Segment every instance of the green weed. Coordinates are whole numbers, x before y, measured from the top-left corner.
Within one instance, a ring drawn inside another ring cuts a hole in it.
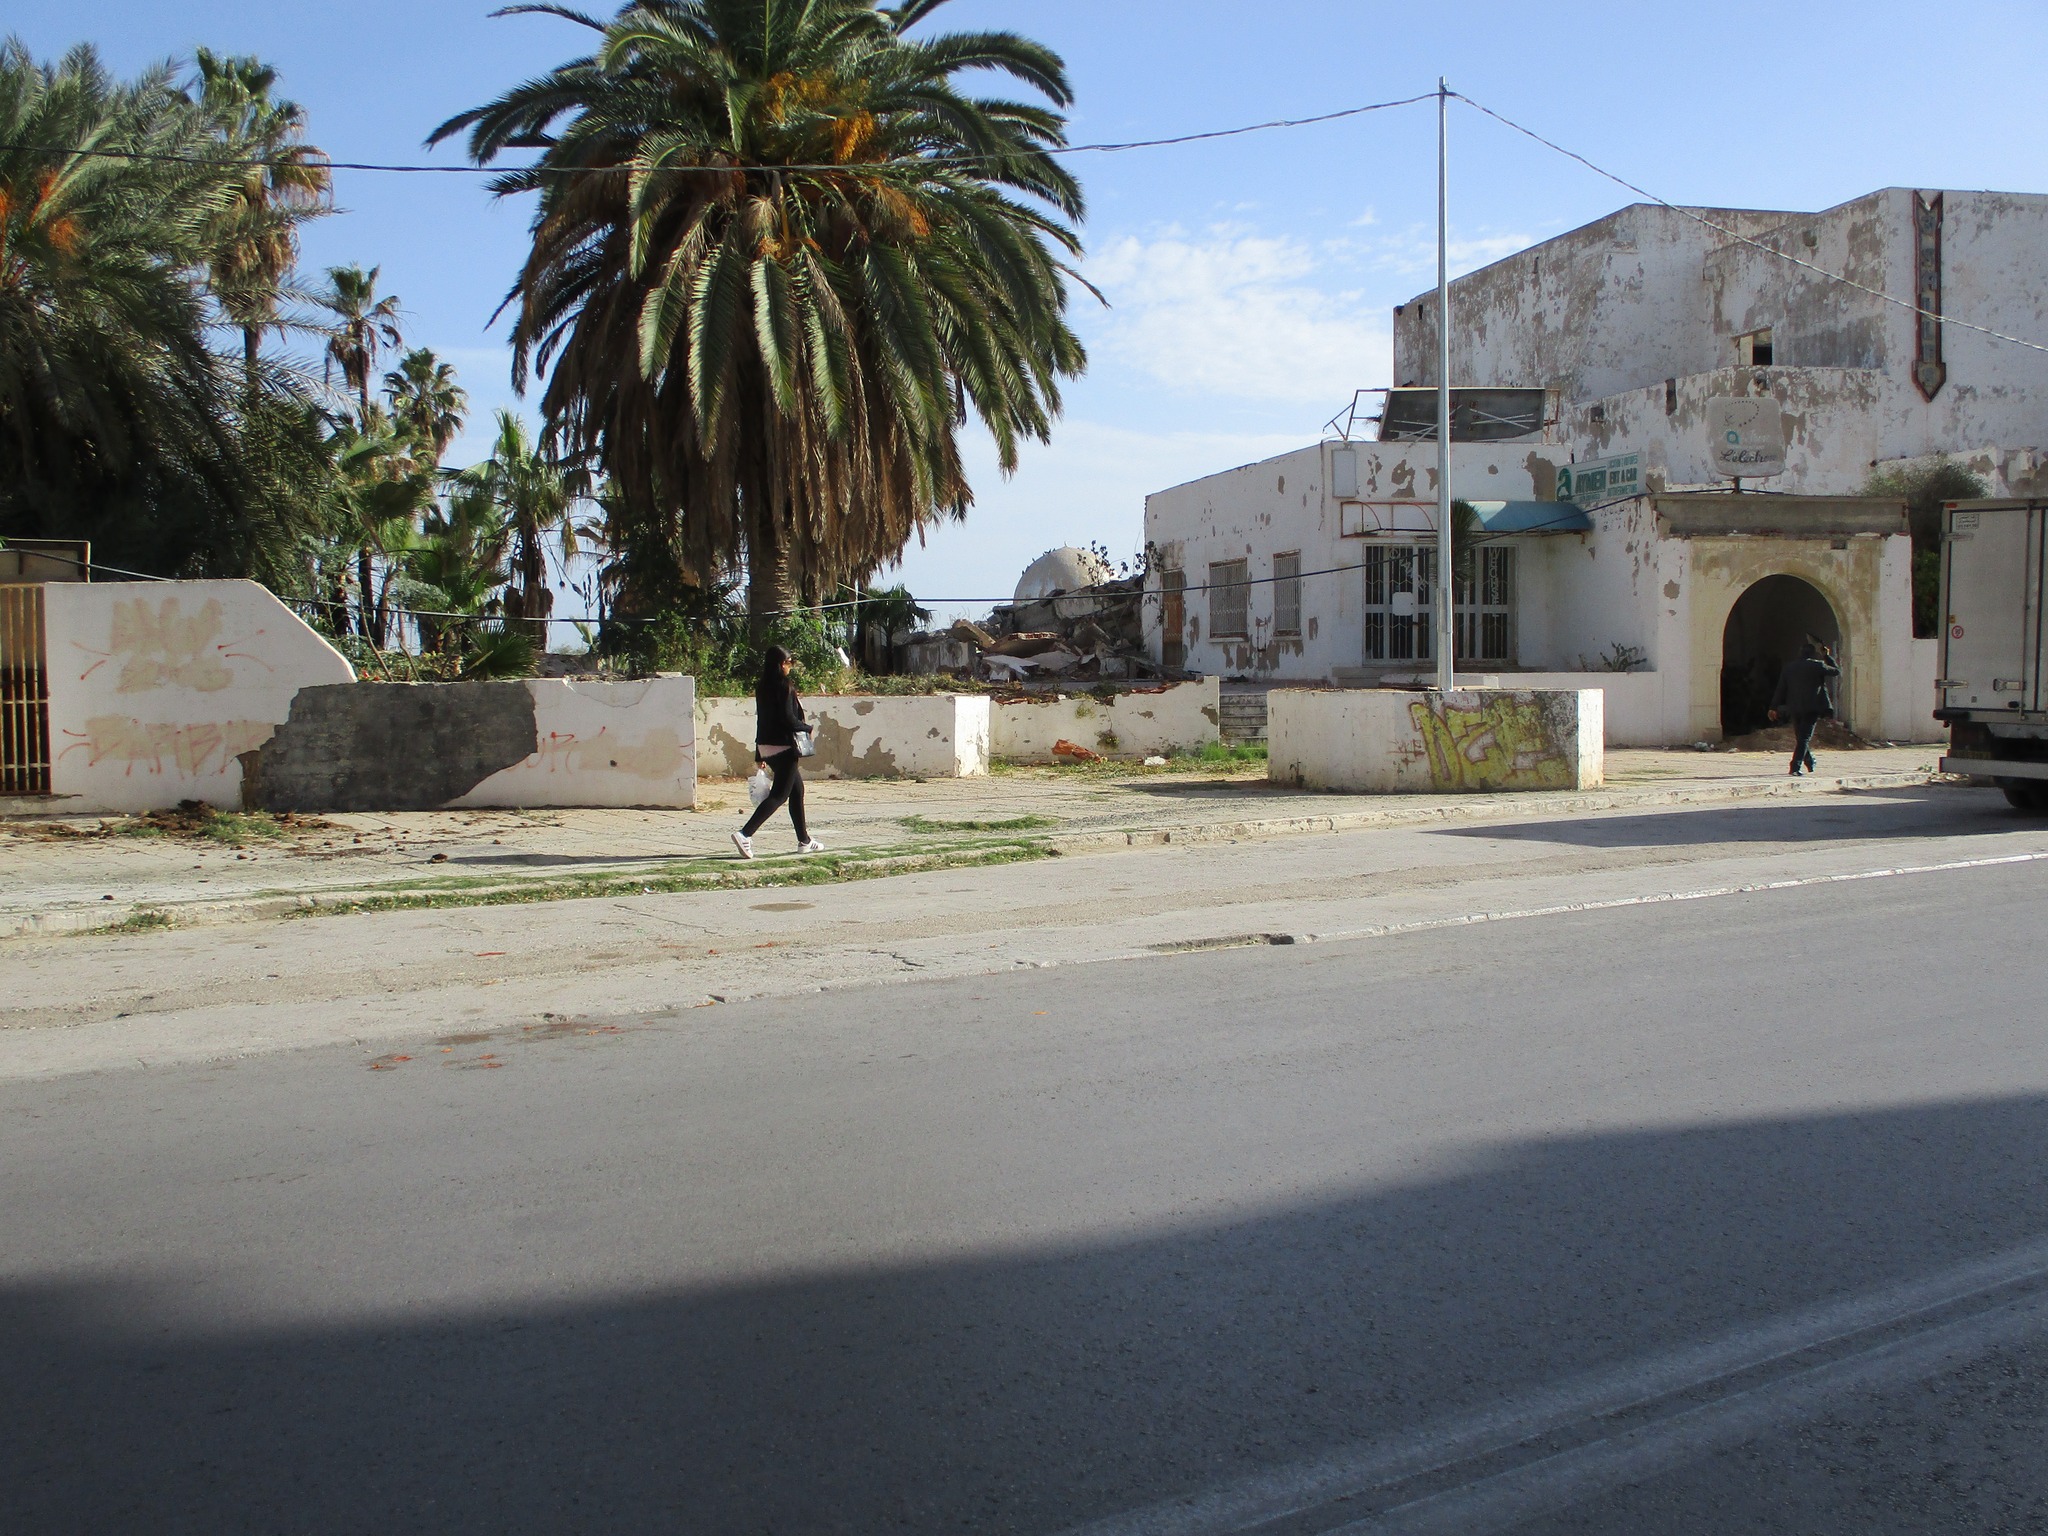
[[[899,824],[911,831],[921,833],[1000,832],[1034,830],[1058,825],[1058,818],[1036,815],[1025,815],[1006,819],[964,820],[927,818],[921,815],[899,818]]]

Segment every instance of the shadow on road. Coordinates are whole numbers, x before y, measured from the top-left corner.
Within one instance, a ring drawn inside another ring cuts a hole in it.
[[[1513,1143],[1430,1180],[1240,1221],[1093,1246],[510,1311],[281,1332],[180,1322],[173,1280],[7,1286],[0,1294],[0,1527],[9,1532],[708,1532],[1045,1531],[1533,1388],[1542,1381],[2003,1248],[2048,1231],[2048,1099],[2029,1098]]]
[[[1762,805],[1709,808],[1673,808],[1645,814],[1579,816],[1552,820],[1429,828],[1431,835],[1513,841],[1544,842],[1603,849],[1698,846],[1726,843],[1823,843],[1972,835],[2048,829],[2048,819],[2012,811],[1997,790],[1940,788],[1856,793],[1852,798],[1815,801],[1800,799]]]

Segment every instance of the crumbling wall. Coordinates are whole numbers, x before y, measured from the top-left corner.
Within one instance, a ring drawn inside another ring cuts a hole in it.
[[[1215,678],[1117,693],[1107,700],[1088,693],[999,700],[993,704],[993,755],[1008,761],[1048,764],[1058,760],[1053,748],[1064,740],[1106,757],[1141,759],[1150,755],[1195,750],[1219,739],[1219,681]]]
[[[689,808],[695,800],[694,682],[684,676],[618,683],[535,679],[443,684],[362,683],[301,689],[286,720],[269,740],[244,755],[243,805],[250,809],[309,812],[431,810],[461,806],[522,808],[620,806]]]
[[[1604,782],[1603,695],[1597,690],[1560,691],[1460,689],[1447,693],[1376,690],[1276,690],[1269,695],[1269,777],[1275,782],[1306,788],[1376,793],[1446,793],[1590,789]]]
[[[981,776],[988,772],[992,736],[990,699],[974,695],[924,695],[920,696],[828,696],[804,698],[804,708],[816,727],[817,755],[805,762],[805,773],[820,778],[949,778]],[[753,772],[756,718],[753,698],[700,698],[695,706],[700,771],[708,777],[745,777]]]
[[[355,675],[347,660],[263,587],[248,581],[187,581],[155,583],[52,583],[45,590],[54,808],[87,812],[144,812],[194,799],[232,806],[242,799],[242,757],[268,741],[302,687],[350,683]]]

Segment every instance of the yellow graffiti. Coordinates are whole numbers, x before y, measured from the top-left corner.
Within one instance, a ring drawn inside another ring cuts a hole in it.
[[[1444,791],[1571,788],[1574,782],[1573,751],[1556,739],[1556,731],[1539,702],[1525,698],[1486,698],[1467,703],[1454,696],[1410,703],[1410,715],[1428,754],[1433,788]]]
[[[271,723],[251,721],[203,722],[179,725],[146,723],[121,715],[89,718],[83,732],[65,731],[71,742],[60,754],[60,761],[75,752],[86,752],[88,767],[121,766],[125,776],[138,771],[158,776],[168,769],[183,779],[224,772],[235,758],[262,745],[275,731]]]
[[[176,596],[157,602],[142,598],[114,604],[109,659],[120,664],[116,692],[123,694],[145,693],[167,686],[185,686],[201,692],[221,692],[234,684],[234,673],[222,655],[228,648],[218,640],[224,614],[218,600],[207,600],[195,614],[185,615]]]

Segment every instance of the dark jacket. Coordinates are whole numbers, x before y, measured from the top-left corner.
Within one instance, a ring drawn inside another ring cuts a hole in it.
[[[1840,676],[1840,668],[1831,660],[1806,657],[1789,662],[1782,671],[1771,705],[1772,709],[1794,715],[1833,716],[1834,703],[1829,686],[1829,681]]]
[[[795,687],[784,679],[763,682],[757,686],[757,746],[795,746],[795,732],[809,729]]]

